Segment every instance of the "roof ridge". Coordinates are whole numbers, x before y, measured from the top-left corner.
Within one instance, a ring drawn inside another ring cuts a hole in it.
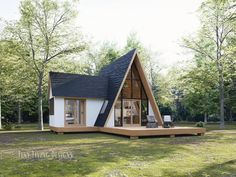
[[[50,73],[55,74],[62,74],[69,75],[80,76],[93,77],[103,77],[105,76],[95,75],[81,74],[77,73],[73,73],[61,72],[57,72],[51,71],[48,73],[52,74]]]

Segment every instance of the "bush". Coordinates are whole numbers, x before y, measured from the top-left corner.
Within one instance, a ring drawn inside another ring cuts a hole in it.
[[[200,122],[202,121],[196,123],[196,127],[205,127],[205,126],[204,122]]]
[[[13,124],[11,122],[7,121],[3,123],[3,129],[6,130],[12,130],[13,128]]]
[[[16,125],[15,128],[20,129],[21,129],[21,125]]]

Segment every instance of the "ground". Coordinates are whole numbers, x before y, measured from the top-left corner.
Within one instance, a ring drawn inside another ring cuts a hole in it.
[[[216,177],[220,176],[231,177],[236,176],[236,124],[230,124],[226,126],[226,130],[215,130],[219,126],[211,123],[207,128],[209,130],[205,136],[192,136],[171,138],[167,137],[143,138],[135,140],[131,140],[125,137],[98,133],[69,134],[59,135],[48,132],[38,133],[17,133],[0,134],[0,177],[5,176],[46,176],[54,177],[63,176],[91,176],[124,177],[129,176],[133,177],[138,176],[177,176],[181,177],[188,176],[209,176]]]

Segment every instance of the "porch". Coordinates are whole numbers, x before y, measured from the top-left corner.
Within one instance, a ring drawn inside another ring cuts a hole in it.
[[[127,136],[131,138],[145,137],[150,136],[167,136],[174,137],[177,135],[195,135],[202,136],[206,132],[206,128],[188,127],[183,127],[165,128],[161,128],[163,127],[157,128],[147,128],[143,126],[141,127],[80,127],[66,128],[62,128],[50,127],[51,130],[58,133],[71,132],[101,132],[119,135]]]
[[[147,136],[167,136],[174,137],[177,135],[196,135],[203,136],[206,131],[206,129],[205,128],[187,127],[183,127],[165,128],[161,128],[163,127],[157,128],[148,128],[141,126],[143,127],[116,127],[112,128],[108,127],[101,127],[98,129],[102,132],[110,133],[115,134],[121,135],[128,136],[131,138],[135,138]]]

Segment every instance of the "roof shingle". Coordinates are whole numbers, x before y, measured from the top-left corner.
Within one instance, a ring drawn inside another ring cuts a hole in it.
[[[78,74],[61,73],[55,72],[50,72],[50,77],[52,89],[52,96],[71,97],[94,98],[101,98],[106,99],[107,95],[108,79],[107,77],[82,75]]]

